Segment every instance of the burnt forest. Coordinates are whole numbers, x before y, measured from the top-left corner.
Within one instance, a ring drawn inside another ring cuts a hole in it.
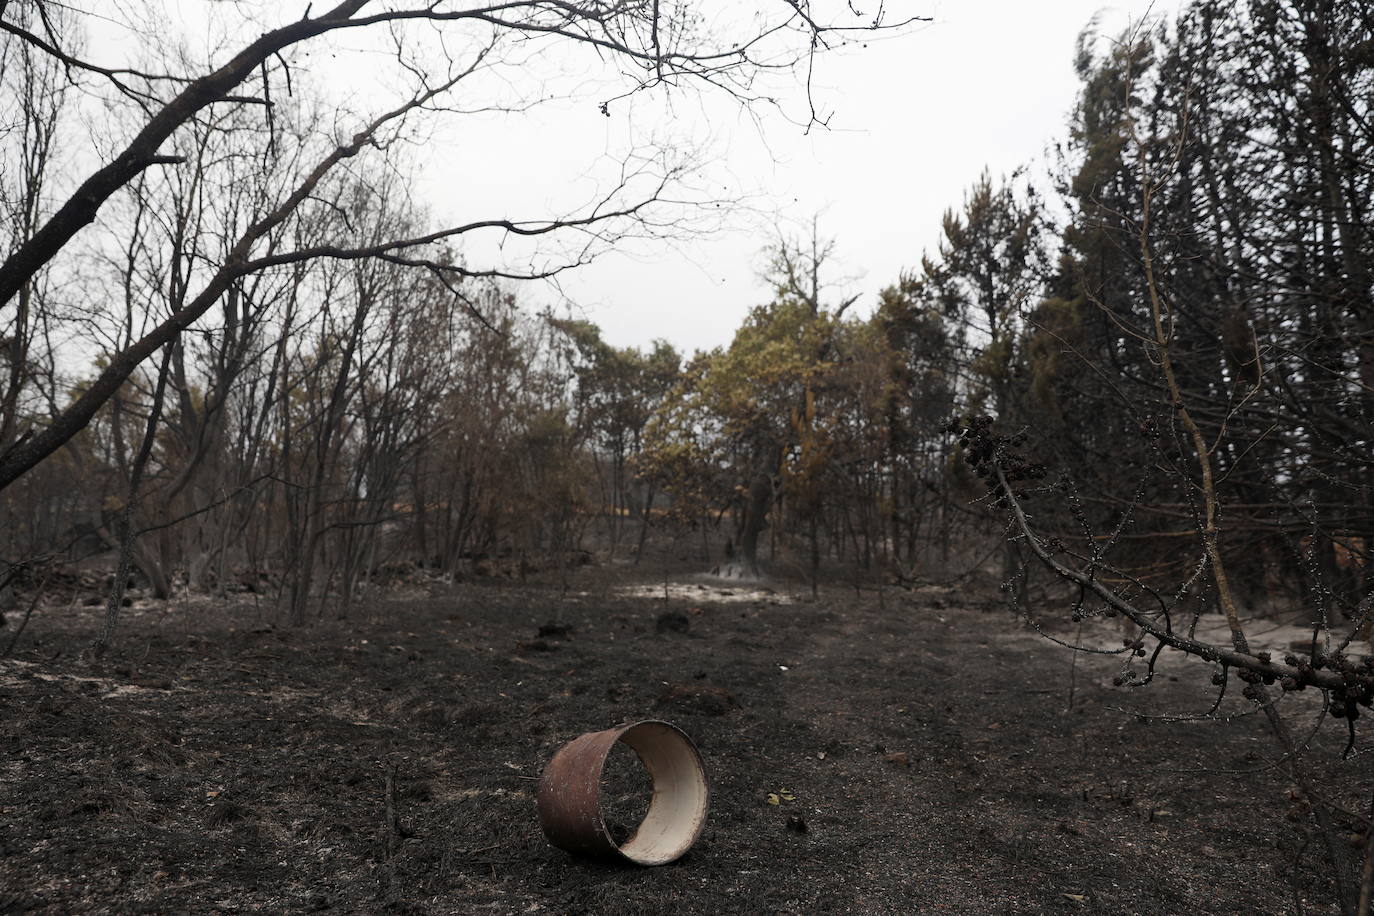
[[[799,914],[1374,914],[1374,8],[1340,0],[1193,0],[1076,17],[1068,32],[1010,34],[1001,13],[975,16],[986,41],[1020,42],[1038,66],[952,61],[919,85],[897,73],[954,43],[976,4],[646,0],[356,0],[270,5],[237,0],[0,0],[0,913]],[[1015,108],[967,104],[962,124],[935,116],[937,99],[1037,81],[1041,66],[1066,86],[1040,152],[1008,167],[996,143],[973,147],[946,188],[940,147],[1018,123]],[[793,142],[828,151],[879,140],[890,122],[916,132],[878,157],[797,180],[833,208],[743,180],[747,144],[770,150],[760,183],[791,174]],[[743,286],[720,280],[734,257],[752,273]],[[941,185],[934,210],[910,203]]]

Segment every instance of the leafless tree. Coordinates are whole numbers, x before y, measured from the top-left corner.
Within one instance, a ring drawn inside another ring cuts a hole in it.
[[[186,158],[163,147],[211,105],[258,105],[272,112],[272,80],[289,81],[289,69],[278,65],[283,53],[305,42],[320,42],[338,33],[427,25],[442,36],[487,35],[438,73],[416,70],[403,56],[400,67],[412,73],[413,91],[393,107],[342,129],[292,187],[242,229],[221,263],[175,311],[119,352],[76,399],[45,424],[28,429],[0,458],[0,487],[7,486],[70,440],[112,396],[137,365],[199,320],[239,282],[259,271],[307,259],[380,257],[399,263],[439,268],[454,276],[492,275],[547,276],[567,268],[631,227],[652,227],[684,167],[679,163],[645,160],[626,183],[575,215],[536,220],[482,219],[429,232],[368,242],[345,235],[307,248],[287,251],[273,244],[277,232],[335,171],[370,148],[384,148],[395,141],[398,129],[415,114],[443,105],[448,92],[514,43],[568,44],[619,62],[625,94],[692,84],[724,90],[746,103],[761,101],[755,93],[758,78],[771,71],[808,72],[816,52],[853,29],[900,28],[903,24],[849,18],[848,25],[823,22],[808,4],[765,4],[739,27],[712,32],[693,4],[648,2],[569,5],[558,0],[536,0],[491,6],[430,3],[370,9],[366,0],[346,0],[325,12],[269,28],[225,62],[201,72],[167,73],[103,66],[78,56],[58,33],[25,20],[0,18],[8,38],[60,62],[69,73],[102,81],[146,113],[146,121],[110,161],[91,172],[70,197],[7,257],[0,269],[0,307],[4,307],[60,255],[106,203],[147,169],[183,166]],[[493,231],[519,237],[577,233],[587,239],[569,260],[512,270],[499,266],[471,268],[436,262],[433,247],[476,233]]]

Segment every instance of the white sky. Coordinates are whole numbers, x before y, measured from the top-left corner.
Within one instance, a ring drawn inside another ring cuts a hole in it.
[[[577,101],[545,103],[526,113],[439,116],[416,154],[417,195],[441,225],[491,218],[542,218],[570,210],[598,194],[630,136],[665,134],[701,145],[712,157],[699,186],[712,196],[749,200],[724,215],[724,230],[684,242],[629,244],[550,286],[531,283],[518,291],[526,308],[570,309],[598,323],[611,344],[643,346],[662,336],[684,351],[725,345],[748,310],[772,297],[758,274],[775,225],[799,234],[818,213],[820,233],[838,244],[831,297],[859,294],[861,311],[937,242],[942,212],[958,205],[985,167],[998,177],[1041,158],[1047,144],[1063,137],[1079,84],[1072,67],[1075,38],[1096,13],[1103,35],[1114,36],[1146,14],[1173,15],[1179,0],[931,0],[887,0],[889,18],[927,14],[935,20],[901,37],[819,58],[815,82],[820,109],[834,112],[828,128],[810,131],[766,112],[759,124],[720,97],[685,94],[614,103],[609,119],[597,111],[599,75],[594,65],[554,60],[536,48],[467,91],[461,85],[456,104],[483,104],[485,89],[525,98],[542,90],[580,92]],[[263,23],[300,14],[271,0],[245,0],[232,4],[161,0],[185,41],[214,58],[230,52],[259,27],[242,19],[247,10]],[[368,66],[376,47],[320,47],[308,42],[289,55],[293,69],[317,78],[361,109],[395,104],[379,68]],[[92,26],[92,55],[106,63],[118,57],[121,45],[97,18]],[[476,266],[502,253],[474,239],[463,249]],[[800,85],[792,82],[784,107],[796,113],[805,102]],[[120,10],[146,10],[120,0]]]
[[[1104,35],[1114,35],[1147,12],[1173,14],[1176,2],[1069,0],[1036,3],[1023,0],[916,0],[908,8],[936,19],[914,33],[819,63],[820,95],[835,113],[829,130],[805,132],[780,118],[766,119],[762,131],[727,109],[678,111],[679,117],[704,121],[721,156],[712,174],[725,176],[721,192],[756,193],[757,204],[777,207],[777,216],[740,211],[729,220],[734,228],[684,245],[631,246],[633,257],[614,253],[562,280],[562,290],[580,314],[598,323],[611,344],[641,346],[660,336],[686,351],[727,344],[748,309],[771,298],[759,275],[761,251],[776,220],[791,221],[794,231],[819,212],[821,233],[838,243],[834,296],[861,293],[860,307],[871,308],[879,292],[936,245],[943,210],[961,203],[964,192],[987,166],[996,178],[1041,157],[1048,143],[1063,137],[1079,83],[1072,67],[1075,38],[1096,12]],[[552,146],[569,165],[612,145],[625,110],[616,107],[610,120],[586,105],[508,121],[495,139],[448,146],[443,132],[427,147],[427,202],[441,218],[485,202],[537,214],[539,205],[558,199],[556,184],[569,180],[546,157]],[[528,305],[559,305],[556,291],[530,288],[522,295]],[[491,179],[454,180],[477,173]]]

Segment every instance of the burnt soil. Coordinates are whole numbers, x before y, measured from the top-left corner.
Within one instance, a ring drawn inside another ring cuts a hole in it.
[[[13,658],[0,663],[0,913],[228,913],[248,912],[449,913],[1328,913],[1334,908],[1317,841],[1305,842],[1304,800],[1293,792],[1257,716],[1166,723],[1139,712],[1205,713],[1210,667],[1180,662],[1142,691],[1111,686],[1120,661],[1070,653],[1027,630],[994,602],[968,601],[945,589],[823,590],[818,601],[699,587],[703,600],[618,596],[611,581],[563,590],[535,585],[435,586],[357,606],[362,618],[287,630],[253,605],[144,603],[128,610],[115,652],[99,663],[81,659],[100,608],[40,609]],[[641,718],[663,718],[683,728],[701,748],[712,782],[712,813],[698,844],[675,865],[647,869],[574,858],[545,842],[533,807],[538,774],[555,749],[578,734]],[[1368,798],[1368,756],[1339,762],[1344,733],[1319,736],[1313,755],[1352,796]]]

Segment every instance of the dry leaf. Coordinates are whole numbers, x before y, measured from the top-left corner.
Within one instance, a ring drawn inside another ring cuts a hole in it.
[[[1079,902],[1083,902],[1087,899],[1085,895],[1068,893],[1064,893],[1063,896],[1071,900]]]

